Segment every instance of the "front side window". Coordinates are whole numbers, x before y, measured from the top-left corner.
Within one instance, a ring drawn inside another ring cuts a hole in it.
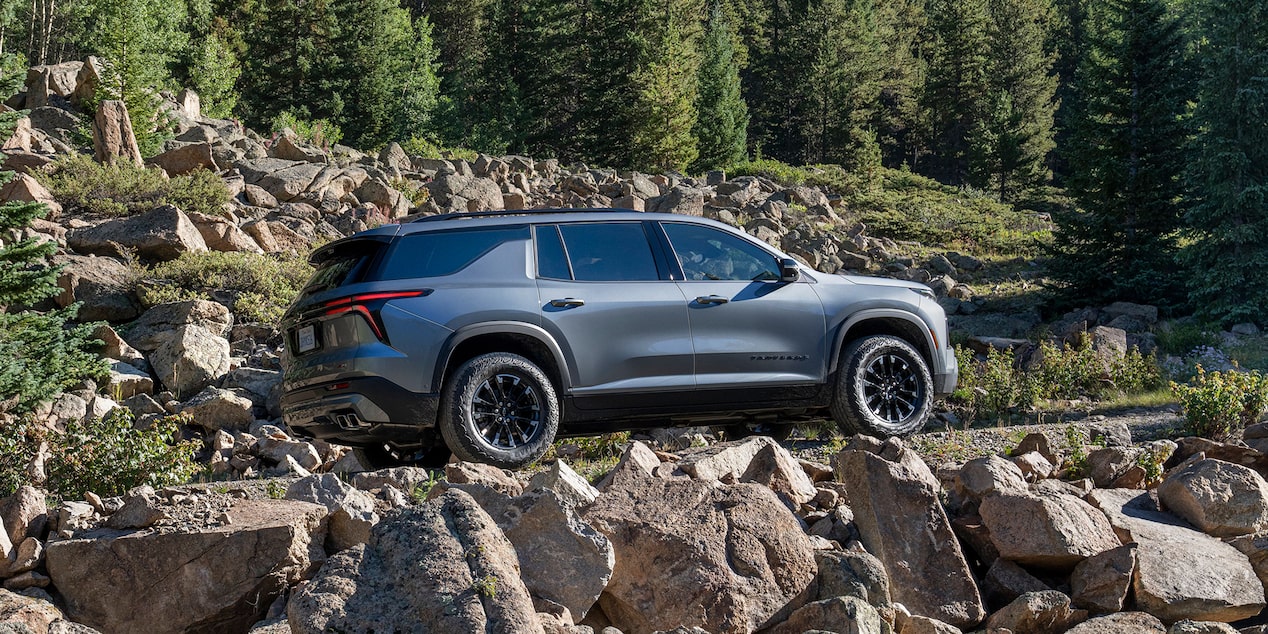
[[[573,279],[580,281],[653,281],[661,279],[642,223],[559,224],[559,229],[573,273]]]
[[[664,222],[663,227],[670,241],[687,280],[771,281],[780,279],[778,263],[772,255],[759,247],[734,235],[713,228],[696,225]]]

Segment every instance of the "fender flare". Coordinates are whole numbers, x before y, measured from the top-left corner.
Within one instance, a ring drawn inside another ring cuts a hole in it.
[[[930,331],[930,327],[919,316],[904,310],[889,308],[876,308],[863,310],[853,314],[839,326],[835,335],[828,371],[830,375],[837,371],[846,336],[852,328],[862,322],[879,319],[898,319],[909,323],[920,331],[924,338],[925,348],[921,353],[927,352],[926,362],[930,364],[931,373],[942,369],[937,367],[938,361],[936,352],[938,348]]]
[[[434,388],[438,393],[442,389],[446,378],[445,371],[451,361],[453,353],[462,343],[478,336],[511,334],[530,337],[545,346],[555,361],[561,393],[571,388],[570,377],[570,368],[558,343],[547,331],[538,326],[529,323],[517,321],[494,321],[475,324],[459,328],[447,340],[437,358],[437,364],[434,374]]]

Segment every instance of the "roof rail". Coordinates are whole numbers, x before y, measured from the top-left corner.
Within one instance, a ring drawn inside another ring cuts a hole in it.
[[[612,212],[636,212],[631,209],[601,208],[537,208],[532,209],[449,213],[427,216],[412,220],[410,224],[458,219],[471,218],[550,214],[577,213]]]

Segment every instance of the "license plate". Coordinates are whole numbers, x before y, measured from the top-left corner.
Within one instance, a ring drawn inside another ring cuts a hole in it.
[[[298,351],[302,353],[310,351],[316,348],[317,344],[315,334],[315,329],[313,325],[307,325],[298,329],[297,334],[297,339]]]

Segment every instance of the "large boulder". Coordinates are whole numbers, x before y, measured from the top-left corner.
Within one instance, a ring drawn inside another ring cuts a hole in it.
[[[192,395],[209,386],[230,370],[230,346],[227,340],[198,325],[179,326],[150,356],[149,360],[162,383],[179,397]]]
[[[1247,467],[1213,459],[1206,459],[1193,462],[1168,475],[1158,487],[1159,499],[1168,510],[1188,521],[1204,532],[1217,537],[1231,537],[1256,533],[1268,528],[1268,483],[1255,471]]]
[[[65,624],[63,613],[47,599],[47,595],[43,598],[28,596],[5,590],[0,590],[0,633],[7,634],[43,634],[59,623]]]
[[[129,161],[138,166],[142,164],[142,158],[126,105],[122,100],[106,100],[101,102],[97,109],[92,130],[93,134],[95,157],[98,163],[113,163],[119,160]]]
[[[1138,607],[1166,622],[1173,622],[1185,619],[1231,622],[1259,614],[1265,605],[1264,589],[1246,556],[1230,545],[1192,529],[1177,518],[1158,510],[1146,492],[1122,489],[1096,489],[1089,494],[1089,501],[1106,514],[1122,542],[1137,542],[1137,560],[1133,586]]]
[[[774,625],[811,598],[816,571],[813,546],[801,528],[798,518],[767,487],[745,483],[730,485],[686,479],[660,479],[631,468],[624,476],[612,480],[583,516],[612,542],[617,560],[611,581],[600,599],[601,608],[617,627],[632,634],[642,634],[684,626],[697,626],[712,632],[753,631]]]
[[[1002,629],[1030,634],[1062,634],[1075,624],[1086,619],[1086,611],[1071,609],[1069,596],[1054,590],[1045,591],[1025,593],[1003,608],[991,615],[987,622],[987,630],[992,631]]]
[[[805,632],[830,631],[839,634],[881,634],[890,630],[885,625],[876,609],[861,599],[843,596],[814,602],[801,607],[788,618],[785,622],[770,630],[771,634],[801,634]]]
[[[569,503],[550,490],[538,490],[512,498],[482,485],[459,484],[450,486],[469,492],[490,515],[513,545],[518,556],[524,583],[540,610],[545,605],[554,604],[566,607],[576,620],[581,620],[591,610],[612,577],[616,559],[611,541],[581,519]]]
[[[403,510],[381,521],[372,531],[370,541],[332,556],[313,580],[293,595],[287,607],[291,631],[301,634],[338,631],[501,632],[520,634],[539,634],[543,630],[522,580],[515,550],[486,512],[467,493],[452,489],[435,500]]]
[[[183,212],[171,205],[164,205],[139,215],[108,221],[97,225],[69,231],[67,238],[67,245],[77,253],[113,256],[122,256],[120,248],[135,250],[138,256],[147,260],[163,261],[172,260],[187,252],[204,252],[208,250],[205,241],[197,228]]]
[[[256,241],[233,222],[227,218],[194,213],[189,213],[189,217],[198,230],[209,250],[224,252],[246,252],[259,254],[264,252]]]
[[[751,482],[765,485],[797,505],[809,502],[817,493],[813,483],[789,452],[769,437],[759,436],[736,441],[720,443],[698,450],[683,452],[677,467],[695,479],[710,481],[732,478],[742,482]]]
[[[129,530],[99,529],[78,533],[71,539],[50,541],[46,553],[49,576],[63,597],[68,618],[106,632],[144,631],[153,633],[197,631],[243,631],[263,617],[271,602],[293,584],[306,577],[325,556],[320,546],[324,536],[325,508],[311,504],[282,500],[237,500],[226,512],[228,522],[204,525],[186,525],[177,530]]]
[[[132,289],[135,274],[124,262],[108,257],[66,255],[55,257],[55,263],[64,267],[59,274],[57,282],[62,292],[55,298],[58,306],[65,307],[77,302],[82,303],[77,318],[84,321],[107,321],[117,323],[135,319],[141,312],[140,303]]]
[[[176,147],[151,158],[149,162],[159,166],[170,176],[182,175],[200,169],[220,171],[213,157],[211,145],[205,142],[187,144]]]
[[[1142,612],[1123,612],[1090,619],[1068,630],[1065,634],[1167,634],[1167,629],[1159,619],[1149,614]]]
[[[216,302],[204,300],[190,300],[160,304],[148,310],[128,328],[125,336],[127,343],[139,350],[149,352],[156,350],[173,337],[173,332],[181,326],[196,325],[203,328],[217,336],[223,337],[228,334],[232,325],[232,315],[225,306]]]
[[[339,551],[368,542],[373,527],[380,519],[375,510],[375,503],[372,497],[348,484],[334,474],[308,476],[292,483],[287,490],[285,499],[315,503],[326,507],[330,513],[328,538],[327,543],[332,551]]]
[[[1119,612],[1126,604],[1135,570],[1136,554],[1137,545],[1129,544],[1089,557],[1075,567],[1070,578],[1073,605],[1097,614]]]
[[[834,460],[836,477],[845,484],[862,544],[884,564],[889,577],[893,600],[903,604],[914,614],[939,620],[958,627],[968,627],[980,622],[986,615],[978,589],[940,502],[941,484],[916,453],[905,448],[899,440],[891,439],[883,443],[864,436],[857,436]]]
[[[37,180],[28,174],[14,174],[11,180],[0,187],[0,201],[38,202],[43,203],[49,207],[51,217],[55,218],[62,212],[62,207],[48,190]]]
[[[5,529],[11,544],[16,545],[29,538],[43,539],[45,530],[48,524],[48,509],[45,495],[31,485],[22,485],[13,494],[0,501],[0,523]]]
[[[982,501],[979,512],[995,546],[1002,557],[1022,564],[1068,570],[1086,558],[1116,547],[1120,545],[1112,527],[1103,513],[1077,497],[1057,493],[991,495]]]

